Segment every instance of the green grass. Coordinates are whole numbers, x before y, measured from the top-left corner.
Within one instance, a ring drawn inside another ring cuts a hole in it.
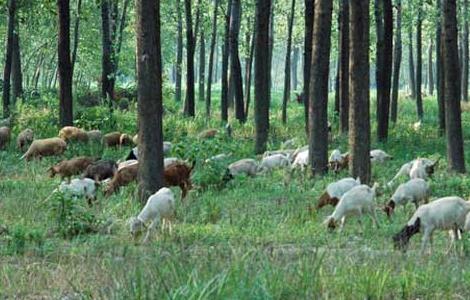
[[[159,233],[148,245],[136,245],[130,237],[126,221],[141,209],[135,198],[135,185],[124,188],[108,199],[99,196],[99,203],[91,208],[79,203],[72,210],[73,214],[89,216],[99,225],[112,223],[111,234],[101,232],[65,238],[56,231],[59,225],[53,201],[57,198],[47,198],[60,180],[47,178],[46,169],[61,158],[48,158],[28,163],[18,160],[21,155],[12,144],[7,151],[0,152],[0,224],[8,227],[10,233],[0,236],[0,296],[5,297],[59,298],[65,296],[78,298],[135,299],[312,299],[401,298],[410,299],[470,298],[470,273],[466,267],[470,262],[468,254],[447,253],[447,233],[439,232],[435,235],[433,255],[422,257],[418,254],[420,235],[414,237],[407,255],[392,250],[391,236],[400,229],[412,213],[412,209],[399,208],[391,221],[379,212],[380,229],[373,228],[370,219],[364,218],[362,228],[355,219],[350,219],[342,233],[329,233],[321,223],[333,211],[330,206],[318,212],[311,209],[328,183],[346,176],[346,172],[321,178],[290,177],[282,171],[252,179],[240,177],[224,187],[216,185],[221,167],[208,168],[198,164],[194,178],[196,188],[183,203],[177,188],[177,221],[172,235]],[[373,167],[373,179],[383,186],[396,172],[402,164],[418,156],[443,157],[431,185],[433,197],[457,195],[467,198],[470,193],[470,179],[466,176],[450,174],[446,171],[444,139],[438,136],[436,99],[425,99],[425,116],[423,128],[417,133],[411,127],[415,120],[414,102],[404,99],[400,101],[399,123],[391,129],[389,143],[377,144],[373,135],[373,148],[382,148],[394,156],[394,160]],[[193,120],[183,119],[178,112],[180,108],[167,99],[164,136],[176,144],[172,154],[185,158],[197,157],[201,160],[221,152],[234,152],[231,161],[246,157],[252,157],[254,126],[251,120],[244,126],[234,124],[234,141],[220,137],[210,141],[196,141],[196,133],[205,128],[219,126],[218,107],[214,107],[214,119],[209,121],[201,114]],[[305,143],[302,107],[293,102],[289,106],[289,121],[285,128],[280,122],[279,94],[274,94],[271,117],[270,149],[276,149],[285,139],[297,137],[300,145]],[[41,105],[33,106],[24,105],[19,110],[19,125],[13,129],[15,134],[28,125],[41,137],[56,135],[57,130],[50,118],[56,111]],[[115,129],[135,133],[135,105],[130,112],[118,112],[101,126],[109,131]],[[90,149],[75,144],[63,155],[68,158],[79,154],[100,155],[105,158],[123,158],[129,149],[114,150]],[[105,109],[82,110],[78,124],[88,129],[95,127],[97,119],[106,114]],[[336,135],[330,149],[337,147],[347,151],[347,138]],[[470,116],[464,111],[463,123],[465,142],[470,139]],[[379,208],[386,202],[392,191],[382,188],[383,193],[377,200]],[[198,103],[199,111],[203,111],[203,104]],[[469,151],[465,159],[470,160]]]

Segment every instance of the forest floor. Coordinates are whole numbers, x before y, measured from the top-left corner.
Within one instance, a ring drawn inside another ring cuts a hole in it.
[[[8,232],[0,235],[0,294],[1,298],[122,299],[314,299],[442,298],[470,299],[470,251],[448,251],[448,237],[446,232],[435,232],[433,254],[423,256],[419,254],[421,235],[413,237],[407,254],[393,250],[391,236],[400,230],[412,213],[412,208],[399,208],[390,221],[380,209],[378,213],[380,226],[377,230],[366,216],[361,227],[353,217],[347,223],[343,232],[328,232],[322,222],[333,211],[331,206],[318,211],[311,209],[328,183],[349,175],[345,171],[320,178],[311,178],[298,174],[291,175],[281,170],[254,178],[237,178],[225,186],[217,185],[224,167],[203,166],[202,160],[225,151],[234,153],[227,163],[246,157],[253,157],[254,129],[252,118],[243,126],[233,123],[234,135],[232,140],[221,135],[210,141],[199,141],[194,137],[204,128],[219,127],[218,115],[210,122],[202,115],[193,120],[182,118],[176,105],[168,104],[165,119],[165,139],[175,144],[170,156],[199,159],[193,181],[196,187],[184,201],[180,201],[180,190],[174,189],[177,196],[177,215],[172,234],[160,233],[148,244],[137,244],[130,237],[127,220],[138,213],[140,207],[135,197],[135,183],[108,198],[99,195],[97,204],[90,208],[84,203],[70,203],[59,197],[48,197],[61,180],[49,178],[46,170],[61,158],[46,158],[41,161],[25,162],[19,159],[21,155],[12,142],[7,151],[0,152],[0,224],[8,227]],[[399,122],[391,129],[388,144],[377,144],[375,136],[375,107],[371,108],[373,129],[372,148],[382,148],[395,158],[382,165],[373,165],[373,180],[381,184],[381,194],[377,199],[378,211],[394,192],[384,187],[403,164],[417,157],[443,157],[431,182],[432,198],[455,195],[467,198],[470,194],[470,177],[450,174],[446,171],[445,141],[438,133],[436,102],[434,98],[426,98],[424,124],[418,132],[411,127],[416,120],[414,101],[402,99],[399,104]],[[288,125],[284,127],[280,121],[280,106],[275,102],[272,107],[269,150],[278,149],[283,141],[296,137],[300,146],[305,144],[302,107],[292,101],[290,105]],[[77,125],[90,129],[98,127],[104,131],[120,130],[135,134],[135,105],[127,112],[115,111],[115,127],[105,116],[105,110],[79,110]],[[19,110],[18,125],[14,129],[15,135],[27,126],[34,129],[37,137],[57,136],[57,126],[49,119],[57,111],[44,106],[23,106]],[[122,159],[130,149],[112,150],[73,144],[65,154],[67,158],[79,155],[100,155],[104,158]],[[470,114],[464,110],[462,117],[467,162],[470,162]],[[347,138],[335,134],[330,150],[339,147],[343,152],[347,150]],[[330,111],[334,134],[338,125]],[[85,233],[91,223],[98,232]]]

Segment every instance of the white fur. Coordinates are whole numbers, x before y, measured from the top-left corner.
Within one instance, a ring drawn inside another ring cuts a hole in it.
[[[418,178],[416,179],[412,179],[400,185],[396,190],[390,199],[397,205],[401,205],[405,206],[406,204],[412,202],[416,204],[416,208],[420,202],[426,202],[430,195],[430,191],[429,184],[423,179]]]
[[[96,184],[94,180],[87,178],[81,179],[71,179],[70,183],[62,182],[59,187],[59,191],[65,194],[69,194],[70,196],[77,197],[84,197],[91,200],[96,198]]]
[[[163,150],[164,154],[168,154],[171,150],[173,146],[171,142],[166,141],[164,142],[163,143]]]
[[[371,162],[378,163],[383,163],[387,160],[389,160],[393,157],[384,151],[379,149],[375,149],[370,151],[370,156]]]
[[[330,155],[329,160],[330,163],[338,162],[341,162],[343,158],[343,156],[340,151],[339,149],[334,149]]]
[[[435,162],[429,159],[425,158],[418,158],[402,165],[400,169],[394,177],[388,182],[387,186],[392,186],[395,181],[396,180],[400,177],[406,175],[410,176],[410,172],[412,168],[416,161],[421,160],[424,166],[432,166]]]
[[[150,236],[151,231],[158,227],[160,222],[164,219],[170,219],[174,217],[175,209],[175,201],[173,192],[168,188],[164,187],[149,197],[146,204],[137,217],[131,218],[130,223],[130,229],[131,235],[135,237],[140,231],[142,231],[146,223],[151,222],[148,227],[146,235],[143,241],[144,243],[148,241]]]
[[[294,161],[292,165],[292,169],[296,168],[300,168],[303,171],[308,164],[308,157],[309,153],[308,149],[301,152],[296,155]]]
[[[426,165],[423,160],[419,159],[418,159],[414,161],[412,165],[409,173],[409,177],[412,179],[420,178],[423,179],[427,179],[428,175],[426,171]]]
[[[250,176],[254,176],[257,174],[258,168],[258,163],[253,159],[242,159],[240,160],[235,162],[229,165],[228,168],[229,171],[232,176],[236,176],[238,175],[245,174]]]
[[[259,166],[259,171],[266,172],[266,171],[270,171],[276,168],[279,168],[286,167],[290,166],[290,161],[288,157],[284,155],[280,154],[273,154],[273,155],[263,158]]]
[[[138,163],[138,160],[129,160],[121,162],[118,163],[118,167],[117,171],[119,171],[121,169],[134,164]]]
[[[337,181],[329,184],[326,189],[326,191],[330,197],[331,198],[335,197],[333,198],[341,199],[342,196],[347,192],[353,188],[359,185],[360,185],[360,180],[359,178],[355,179],[350,177],[347,178],[344,178]]]
[[[164,158],[164,168],[165,168],[172,164],[177,162],[181,162],[181,160],[179,158],[175,157],[171,157],[167,158]]]
[[[209,158],[205,160],[205,163],[215,162],[216,161],[220,161],[224,160],[228,158],[232,155],[232,153],[224,154],[226,153],[223,153],[216,155]]]

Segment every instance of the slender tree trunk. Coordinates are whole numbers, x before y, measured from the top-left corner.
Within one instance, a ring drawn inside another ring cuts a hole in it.
[[[339,91],[340,113],[340,130],[342,134],[348,133],[349,127],[349,50],[349,0],[341,0],[340,5],[340,27],[339,38],[340,42],[339,49],[340,71],[339,80]]]
[[[369,184],[371,177],[370,152],[370,107],[369,84],[369,1],[359,0],[351,0],[350,3],[350,112],[349,137],[350,155],[349,166],[351,175],[355,178],[359,177],[362,183]]]
[[[297,90],[298,82],[298,73],[297,75],[299,56],[299,48],[298,46],[294,46],[293,53],[292,65],[291,70],[291,78],[292,78],[291,82],[292,86],[292,90],[296,91]]]
[[[340,73],[341,63],[339,57],[338,58],[336,61],[336,66],[334,82],[335,99],[334,104],[334,109],[335,115],[339,116],[340,112],[340,96],[339,92],[340,86],[339,88],[340,82]],[[338,24],[338,30],[339,28],[339,22]]]
[[[186,39],[187,43],[186,46],[187,62],[186,85],[186,94],[184,106],[184,115],[190,117],[194,117],[195,115],[194,90],[195,92],[194,79],[194,60],[195,46],[192,23],[191,0],[184,0],[185,6],[186,32]]]
[[[422,82],[422,20],[422,2],[420,2],[418,9],[418,15],[417,30],[416,39],[417,41],[416,46],[417,52],[416,75],[416,96],[417,114],[420,121],[423,117],[422,91],[421,92]]]
[[[15,28],[16,0],[9,0],[8,5],[8,15],[7,34],[7,38],[5,58],[5,63],[3,77],[3,117],[5,118],[9,117],[10,113],[10,84],[12,64],[14,32]]]
[[[59,84],[60,115],[60,126],[69,126],[73,125],[73,113],[72,84],[73,72],[71,63],[70,48],[70,13],[69,0],[57,0],[58,14],[58,24],[59,28],[58,41],[58,62]]]
[[[114,71],[117,72],[119,64],[119,59],[122,46],[123,37],[124,33],[124,30],[126,26],[126,20],[128,8],[129,4],[131,0],[124,0],[123,7],[121,15],[119,24],[119,28],[117,37],[117,41],[115,41],[114,66]],[[117,5],[116,8],[117,10]],[[117,12],[116,15],[117,17]]]
[[[469,25],[468,18],[470,17],[468,13],[468,0],[464,0],[463,3],[464,24],[463,35],[463,59],[462,82],[462,97],[463,101],[468,101],[468,91],[469,69]]]
[[[136,0],[136,26],[137,48],[137,77],[138,99],[139,137],[139,198],[141,203],[145,205],[146,199],[164,185],[163,176],[163,144],[162,105],[163,101],[162,96],[162,68],[160,34],[160,0]]]
[[[442,17],[441,0],[437,0],[437,10],[439,14],[438,19],[438,23],[436,27],[436,66],[437,96],[438,106],[439,128],[439,132],[442,136],[445,132],[445,114],[444,91],[444,85],[443,60],[442,56],[443,52],[443,43],[441,42],[442,32],[442,25],[441,21]]]
[[[74,40],[72,56],[72,68],[73,70],[76,62],[78,48],[79,36],[79,27],[81,15],[81,10],[82,0],[77,0],[77,12],[75,20],[74,29]]]
[[[287,121],[287,105],[290,97],[291,83],[291,58],[292,38],[293,24],[295,9],[295,0],[291,0],[291,6],[290,15],[288,19],[287,47],[286,52],[285,64],[284,79],[284,91],[283,95],[282,116],[282,121],[285,125]]]
[[[231,74],[233,77],[233,83],[235,102],[235,111],[236,119],[243,123],[246,121],[245,114],[245,109],[243,95],[243,84],[241,66],[238,47],[239,43],[238,41],[240,28],[241,12],[241,4],[240,0],[232,0],[232,5],[230,27],[230,58]]]
[[[214,63],[214,53],[216,49],[217,31],[217,20],[218,14],[219,0],[215,0],[214,3],[212,26],[211,42],[210,49],[209,59],[208,78],[207,82],[206,105],[206,116],[210,118],[211,110],[211,95],[212,83]],[[215,63],[217,69],[217,59]]]
[[[255,153],[260,154],[265,151],[269,132],[269,116],[270,96],[269,83],[270,79],[269,58],[266,54],[266,50],[269,44],[269,22],[271,7],[271,0],[259,0],[255,2],[256,4],[256,19],[255,42],[255,87],[254,91],[255,113]]]
[[[269,62],[269,66],[270,74],[272,71],[272,62],[273,58],[274,42],[274,10],[275,6],[272,2],[270,15],[269,32],[269,41],[268,50]],[[270,78],[269,89],[272,90],[272,76],[270,76]]]
[[[176,0],[177,20],[177,49],[176,68],[176,72],[175,95],[175,101],[180,102],[182,98],[182,72],[183,50],[183,28],[182,21],[181,4],[181,0]]]
[[[449,169],[461,173],[465,173],[465,164],[463,142],[461,122],[460,95],[460,84],[458,60],[454,59],[458,56],[458,47],[456,7],[456,0],[443,0],[442,15],[441,21],[442,27],[443,56],[444,82],[444,95],[446,111],[447,156]]]
[[[376,0],[375,3],[376,25],[377,31],[377,66],[376,71],[377,93],[377,140],[382,142],[387,140],[388,136],[389,113],[390,107],[390,96],[392,61],[393,37],[393,13],[391,0]]]
[[[305,25],[304,42],[303,65],[303,87],[302,100],[304,104],[304,108],[305,124],[306,131],[308,134],[309,101],[308,92],[309,94],[310,72],[311,65],[312,45],[313,34],[314,12],[314,0],[305,0]]]
[[[329,61],[331,42],[332,12],[332,0],[317,0],[315,4],[315,12],[313,33],[312,46],[312,57],[309,90],[309,164],[311,169],[312,175],[324,175],[328,170],[328,87]]]
[[[251,91],[252,71],[252,67],[254,54],[255,40],[255,36],[254,33],[251,37],[250,46],[249,56],[247,60],[246,68],[245,69],[246,73],[245,98],[245,116],[248,118],[250,102],[251,102]]]
[[[17,22],[15,26],[15,31],[14,31],[12,43],[13,43],[12,60],[12,71],[11,69],[12,77],[12,81],[13,91],[12,95],[14,100],[13,99],[13,104],[16,103],[16,98],[23,96],[23,87],[22,83],[23,79],[21,59],[21,54],[19,38],[19,27]]]
[[[434,91],[434,85],[433,66],[433,43],[431,39],[429,46],[428,53],[428,89],[429,95],[433,95]]]
[[[102,0],[101,3],[102,30],[102,64],[101,87],[101,95],[103,100],[109,100],[108,105],[111,111],[113,106],[114,94],[113,85],[111,81],[112,77],[114,76],[113,72],[112,53],[112,40],[111,35],[110,12],[110,0]]]
[[[221,118],[223,122],[228,122],[228,89],[229,81],[228,74],[229,60],[229,56],[230,38],[229,40],[230,32],[230,20],[232,5],[232,0],[227,0],[227,8],[225,18],[225,32],[223,50],[222,64],[221,85]]]
[[[416,99],[416,87],[415,78],[416,80],[415,74],[415,70],[413,54],[413,34],[411,26],[410,26],[408,34],[409,34],[409,54],[409,75],[411,94],[412,99]]]
[[[401,32],[402,24],[401,26],[402,13],[402,9],[401,0],[397,0],[396,5],[397,14],[396,15],[396,24],[395,37],[393,65],[393,76],[392,89],[391,112],[391,121],[396,124],[397,118],[398,99],[399,89],[400,69],[401,65],[402,55],[402,37]]]
[[[205,101],[204,97],[205,73],[205,67],[206,63],[205,58],[206,58],[205,49],[205,41],[204,30],[201,30],[200,32],[199,61],[198,92],[199,101]]]

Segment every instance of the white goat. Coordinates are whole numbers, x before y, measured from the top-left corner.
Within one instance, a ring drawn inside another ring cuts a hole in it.
[[[376,195],[377,184],[376,182],[372,188],[366,185],[359,185],[354,187],[342,196],[333,213],[323,223],[328,225],[328,227],[332,229],[336,228],[336,222],[341,221],[340,229],[343,229],[345,221],[347,216],[357,215],[361,216],[365,213],[369,214],[372,218],[375,225],[378,227],[378,224],[375,209],[375,203],[374,199]]]
[[[339,201],[344,194],[356,186],[360,185],[360,178],[355,179],[350,177],[348,177],[329,184],[328,185],[325,192],[320,196],[318,203],[316,207],[318,210],[324,206],[329,204],[335,207]]]
[[[59,186],[58,190],[63,193],[71,196],[75,198],[84,197],[91,203],[91,201],[96,199],[97,183],[93,179],[85,178],[80,179],[71,179],[70,183],[62,182]]]
[[[303,171],[308,164],[308,159],[309,153],[308,149],[301,152],[296,155],[291,167],[292,169],[299,168]]]
[[[416,178],[417,179],[412,179],[407,182],[400,185],[396,190],[392,196],[391,199],[385,207],[384,210],[389,217],[392,215],[396,205],[401,205],[406,206],[406,204],[411,202],[414,203],[416,208],[418,208],[419,203],[423,202],[427,203],[430,195],[430,190],[429,185],[424,179]]]
[[[392,156],[388,154],[384,151],[379,149],[375,149],[370,151],[370,156],[371,162],[376,163],[383,163],[388,160],[393,159],[393,156]]]
[[[205,160],[205,163],[215,162],[220,161],[222,161],[228,158],[233,154],[231,153],[227,153],[229,154],[223,153],[216,155],[209,158]]]
[[[394,177],[389,181],[387,185],[390,187],[393,185],[394,181],[398,179],[400,177],[406,175],[410,176],[410,172],[414,164],[419,160],[421,161],[423,166],[425,167],[428,174],[426,175],[428,176],[432,175],[434,173],[434,169],[437,164],[439,160],[433,161],[429,159],[425,158],[418,158],[402,165],[400,169]]]
[[[136,218],[135,216],[129,220],[131,234],[135,239],[140,232],[146,227],[146,223],[151,222],[147,229],[147,232],[143,241],[145,244],[149,240],[151,231],[158,227],[163,218],[164,219],[169,221],[174,218],[175,210],[175,201],[173,192],[168,188],[164,187],[149,197],[145,206]],[[171,233],[171,224],[169,227]]]
[[[419,207],[403,229],[393,237],[394,244],[396,248],[406,251],[410,238],[415,234],[419,232],[423,232],[423,236],[421,246],[421,253],[423,253],[427,246],[428,242],[432,242],[432,234],[436,229],[445,230],[451,230],[454,232],[454,236],[458,237],[458,231],[465,229],[466,217],[470,210],[470,203],[459,197],[455,196],[451,196],[438,199],[434,201]]]
[[[276,168],[289,167],[290,165],[290,161],[288,157],[284,155],[280,154],[273,154],[275,155],[268,156],[262,159],[262,160],[258,168],[258,172],[267,172],[272,170]]]
[[[229,165],[226,171],[226,173],[224,177],[224,181],[227,181],[231,179],[236,176],[243,174],[253,177],[257,175],[258,171],[258,164],[256,160],[252,159],[242,159],[240,160],[235,162]]]

